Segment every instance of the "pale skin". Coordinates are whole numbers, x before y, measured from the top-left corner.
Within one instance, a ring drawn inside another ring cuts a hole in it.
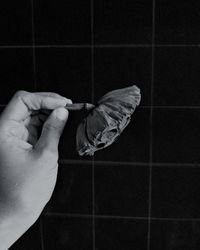
[[[59,140],[68,118],[68,111],[63,107],[68,103],[72,103],[71,100],[54,93],[39,92],[37,93],[31,93],[23,91],[18,91],[11,100],[3,112],[0,117],[0,243],[0,250],[7,250],[16,240],[22,236],[27,229],[32,226],[40,215],[43,209],[51,197],[56,183],[58,168],[58,148]]]

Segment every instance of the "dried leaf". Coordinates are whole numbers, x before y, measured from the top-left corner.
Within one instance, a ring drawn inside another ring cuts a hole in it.
[[[98,105],[94,108],[82,122],[79,126],[77,130],[76,141],[77,147],[77,151],[79,155],[93,155],[95,151],[102,149],[112,144],[119,136],[125,128],[129,123],[132,115],[135,109],[139,104],[141,99],[140,91],[137,86],[133,85],[133,86],[121,89],[114,90],[110,92],[105,95],[98,101]]]

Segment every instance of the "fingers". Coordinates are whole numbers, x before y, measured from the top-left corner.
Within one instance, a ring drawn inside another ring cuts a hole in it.
[[[57,98],[61,97],[62,99],[62,96],[56,93],[52,92],[33,92],[36,94],[44,96],[55,97],[59,97]]]
[[[3,117],[14,120],[19,121],[26,119],[30,114],[33,110],[47,109],[51,109],[51,110],[55,109],[59,107],[64,107],[67,103],[71,103],[71,100],[54,93],[49,92],[33,93],[28,92],[24,91],[18,91],[14,96],[7,106],[2,114]]]
[[[49,151],[57,153],[58,146],[60,137],[64,128],[65,125],[68,118],[68,112],[65,108],[61,107],[59,108],[54,110],[48,118],[45,123],[40,137],[35,147],[35,150],[39,152]]]

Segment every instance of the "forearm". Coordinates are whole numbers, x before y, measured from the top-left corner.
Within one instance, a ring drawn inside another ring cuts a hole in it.
[[[17,240],[19,238],[22,236],[35,221],[35,219],[31,217],[31,216],[27,214],[22,215],[24,214],[22,212],[14,211],[10,209],[5,205],[0,203],[0,250],[6,250],[14,244]]]

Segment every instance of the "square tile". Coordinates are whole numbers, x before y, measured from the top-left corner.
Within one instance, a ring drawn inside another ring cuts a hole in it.
[[[75,165],[65,164],[67,165],[60,164],[58,174],[56,186],[50,201],[44,211],[60,213],[69,213],[88,214],[92,214],[92,165],[83,165],[73,164]]]
[[[152,56],[151,48],[96,48],[94,55],[94,76],[95,84],[94,88],[95,92],[95,100],[98,101],[98,99],[109,91],[116,89],[130,86],[134,84],[138,86],[141,90],[141,105],[150,105],[151,74]]]
[[[200,169],[197,167],[172,167],[163,167],[153,168],[152,182],[152,217],[181,218],[200,218],[199,212],[200,210],[200,184],[199,179]]]
[[[197,221],[152,221],[151,224],[151,245],[150,249],[153,250],[179,250],[186,249],[197,250],[199,249],[200,239],[199,235],[200,233],[200,223]]]
[[[154,105],[161,106],[200,106],[200,101],[199,97],[200,89],[199,81],[200,75],[199,71],[200,65],[199,59],[200,55],[200,49],[196,47],[174,47],[166,48],[155,48],[155,54],[154,93]]]
[[[174,44],[187,44],[191,43],[192,44],[200,42],[200,36],[199,32],[200,26],[200,18],[199,13],[200,9],[200,5],[199,1],[175,0],[177,1],[169,0],[156,0],[156,11],[155,9],[156,16],[156,43],[167,44],[167,43]]]
[[[43,91],[49,91],[56,92],[73,100],[73,102],[91,102],[91,49],[83,48],[37,48],[36,51],[37,76],[38,90]]]
[[[149,173],[148,166],[118,166],[100,165],[95,167],[95,204],[96,214],[100,214],[116,216],[134,216],[132,217],[141,216],[143,217],[148,215],[148,200],[149,190],[148,192],[149,184]]]
[[[91,40],[91,28],[90,21],[91,17],[90,4],[91,6],[90,0],[80,1],[81,0],[72,1],[74,0],[63,1],[65,0],[55,1],[49,1],[45,0],[41,1],[37,0],[33,2],[35,2],[35,20],[36,42],[38,44],[54,45],[81,44],[90,44]]]
[[[92,245],[92,219],[88,218],[74,218],[58,216],[45,216],[43,225],[44,231],[44,249],[53,250],[57,249],[62,250],[93,250]]]
[[[139,220],[117,219],[96,219],[95,223],[96,225],[96,249],[101,250],[109,249],[110,250],[131,250],[135,249],[146,250],[147,248],[147,220]]]
[[[31,45],[32,43],[32,16],[31,1],[27,1],[24,0],[20,1],[5,1],[1,2],[0,17],[0,31],[1,29],[0,45]]]
[[[28,250],[26,249],[35,250],[42,250],[41,240],[40,229],[40,219],[38,219],[37,222],[30,227],[12,246],[9,250]]]
[[[33,68],[32,49],[24,48],[25,49],[16,48],[18,49],[11,48],[13,49],[0,49],[0,69],[1,67],[0,76],[1,87],[0,98],[0,104],[7,104],[7,103],[11,98],[16,91],[19,90],[34,91],[34,85]]]
[[[153,122],[153,162],[191,163],[196,163],[200,162],[199,147],[200,136],[199,132],[200,120],[199,121],[200,113],[200,109],[154,109]]]
[[[150,122],[149,124],[150,116],[150,109],[146,108],[138,108],[133,114],[130,124],[128,125],[117,140],[113,144],[108,147],[98,151],[95,154],[95,160],[117,161],[124,162],[122,161],[133,162],[145,162],[145,163],[149,161],[149,142]]]
[[[152,0],[134,0],[136,1],[127,0],[123,1],[117,0],[108,1],[104,0],[94,1],[94,22],[95,44],[138,44],[151,43],[152,27]]]

